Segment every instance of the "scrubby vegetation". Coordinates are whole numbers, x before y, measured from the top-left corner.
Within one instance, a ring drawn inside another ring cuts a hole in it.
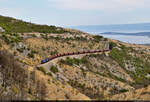
[[[53,55],[58,54],[58,51],[56,49],[55,51],[51,51],[50,54]]]
[[[6,43],[10,44],[11,43],[17,43],[21,41],[23,39],[19,34],[15,33],[2,33],[2,37],[6,42]]]
[[[93,37],[96,42],[97,42],[101,41],[103,37],[103,36],[96,35],[94,36]]]
[[[55,66],[51,66],[50,70],[54,73],[57,73],[58,72],[58,68]]]
[[[92,36],[82,32],[78,32],[61,34],[59,33],[67,32],[63,29],[58,27],[52,26],[42,25],[38,25],[7,17],[5,19],[0,16],[0,27],[4,28],[6,32],[2,32],[0,35],[0,49],[6,49],[14,54],[11,55],[4,51],[2,54],[0,51],[0,90],[0,99],[13,99],[14,97],[17,99],[31,99],[35,100],[39,99],[44,99],[44,97],[47,99],[68,99],[80,96],[85,98],[83,95],[87,96],[92,99],[111,99],[111,96],[118,94],[125,93],[140,87],[147,87],[150,83],[150,60],[149,48],[141,47],[144,49],[140,49],[138,45],[132,45],[108,39],[98,35]],[[106,48],[108,44],[113,47],[112,51],[93,54],[87,54],[82,55],[77,58],[73,58],[73,56],[62,59],[60,61],[56,59],[46,64],[40,64],[41,60],[53,55],[58,54],[73,52],[78,52],[86,50],[98,50]],[[58,33],[56,34],[47,34],[49,33]],[[16,60],[12,57],[15,56]],[[77,88],[77,94],[75,91]],[[40,33],[33,33],[38,32]]]
[[[110,54],[110,56],[118,62],[121,67],[125,67],[125,63],[124,62],[125,58],[128,58],[128,60],[130,56],[128,56],[126,51],[124,50],[119,50],[116,48],[112,50]]]
[[[0,53],[0,69],[1,67],[0,74],[0,91],[1,89],[0,98],[2,100],[28,100],[26,99],[33,100],[40,100],[44,98],[46,93],[45,87],[46,88],[45,84],[40,80],[39,82],[36,78],[35,80],[35,71],[31,71],[27,70],[26,66],[24,66],[15,59],[12,54],[5,50],[1,50]],[[40,96],[35,96],[38,95]],[[40,86],[40,90],[39,88]]]
[[[113,48],[117,46],[117,44],[113,42],[109,42],[109,45]]]
[[[110,55],[114,60],[118,62],[121,67],[125,69],[128,74],[135,80],[136,84],[150,84],[149,80],[150,79],[145,76],[148,74],[148,71],[150,67],[150,63],[144,60],[144,58],[137,58],[139,57],[129,55],[128,53],[130,49],[131,48],[128,48],[122,45],[120,50],[116,48],[115,48],[111,51]],[[129,69],[128,69],[126,65],[128,65],[131,64],[134,69],[133,70],[133,71]]]
[[[50,72],[48,72],[47,75],[52,76],[52,73]]]
[[[43,72],[45,75],[46,73],[46,71],[44,67],[40,67],[39,70]]]
[[[0,26],[8,33],[18,33],[33,32],[48,33],[64,33],[69,31],[66,31],[62,28],[54,26],[42,25],[33,24],[28,22],[23,22],[25,21],[15,19],[10,17],[6,17],[0,16]]]
[[[0,63],[1,67],[0,74],[3,76],[0,76],[0,91],[1,89],[0,98],[2,100],[13,100],[11,99],[17,100],[22,98],[22,100],[25,99],[26,96],[25,95],[27,94],[25,90],[26,89],[28,88],[26,86],[28,82],[27,77],[27,73],[23,67],[18,63],[17,62],[13,57],[13,55],[12,55],[7,51],[0,51]],[[21,94],[19,93],[23,93],[24,95],[24,96]],[[19,94],[21,95],[18,95]]]
[[[33,58],[34,58],[34,54],[32,53],[28,53],[28,57]]]
[[[67,56],[66,60],[62,60],[64,59],[60,60],[61,63],[66,64],[72,66],[73,64],[77,64],[77,65],[81,64],[85,64],[89,62],[88,61],[86,58],[79,59],[75,58],[72,59],[68,57]]]
[[[129,90],[125,89],[123,89],[118,91],[122,92],[127,92]]]

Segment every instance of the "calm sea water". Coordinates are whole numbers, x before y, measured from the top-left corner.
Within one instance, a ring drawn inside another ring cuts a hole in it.
[[[98,34],[103,36],[104,36],[104,37],[117,40],[129,43],[138,44],[150,44],[150,37],[146,36],[142,36],[128,35],[119,35],[115,34],[117,35],[103,34]]]

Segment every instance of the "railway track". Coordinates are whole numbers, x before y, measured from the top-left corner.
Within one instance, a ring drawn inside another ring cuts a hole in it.
[[[104,43],[103,46],[104,44],[103,48],[105,49],[97,50],[91,50],[85,51],[73,52],[69,53],[57,54],[47,58],[41,61],[41,64],[44,64],[57,58],[67,56],[75,55],[86,54],[95,53],[102,52],[106,52],[111,51],[113,47],[112,44],[107,43],[109,42],[102,42]]]
[[[78,52],[67,53],[59,54],[54,55],[41,61],[41,64],[44,64],[57,58],[61,57],[74,55],[87,54],[94,53],[103,52],[107,52],[111,50],[112,49],[107,49],[103,50],[91,50]]]

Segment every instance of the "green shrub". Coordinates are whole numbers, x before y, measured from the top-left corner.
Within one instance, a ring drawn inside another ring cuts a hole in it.
[[[18,54],[16,53],[18,52],[14,51],[14,55]]]
[[[75,47],[77,46],[74,44],[72,44],[73,49]]]
[[[34,34],[30,35],[33,37],[38,37]]]
[[[118,91],[120,92],[127,92],[129,90],[125,89],[121,89],[121,90]]]
[[[108,39],[106,38],[104,38],[104,41],[108,41]]]
[[[58,68],[55,66],[51,66],[50,70],[54,73],[57,73],[58,72]]]
[[[93,48],[93,44],[90,44],[88,45],[91,50]]]
[[[65,61],[65,64],[67,64],[71,66],[73,65],[73,60],[68,57],[67,58]]]
[[[28,93],[31,94],[32,94],[32,90],[33,89],[29,88]]]
[[[112,48],[116,47],[118,45],[116,43],[112,42],[110,42],[109,45],[113,47]]]
[[[103,36],[96,35],[94,36],[93,37],[96,42],[97,42],[101,41],[103,37]]]
[[[18,51],[22,53],[23,53],[24,49],[25,48],[17,48],[17,52]]]
[[[52,76],[52,73],[50,72],[48,72],[47,75]]]
[[[40,52],[36,50],[32,50],[31,53],[36,53],[36,54]]]
[[[28,57],[33,58],[34,58],[34,54],[31,52],[32,53],[28,53]]]
[[[46,40],[50,39],[49,38],[47,34],[44,34],[43,38]]]
[[[46,73],[46,71],[44,67],[40,67],[39,70],[41,70],[45,75]]]

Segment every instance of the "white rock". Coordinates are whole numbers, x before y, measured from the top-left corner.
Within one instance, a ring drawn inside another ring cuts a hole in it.
[[[150,78],[150,73],[149,75],[148,73],[146,77]]]
[[[1,26],[0,28],[0,32],[4,32],[5,31]]]

